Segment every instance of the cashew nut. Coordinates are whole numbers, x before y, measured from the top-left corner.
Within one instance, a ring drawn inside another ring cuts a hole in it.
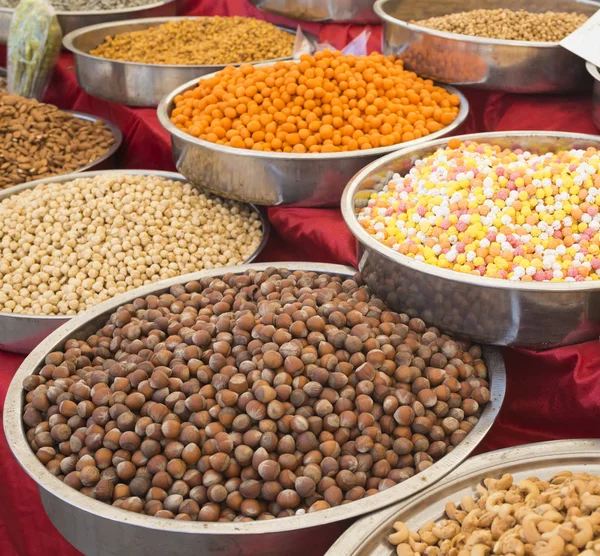
[[[409,544],[403,543],[404,544],[399,544],[396,548],[396,552],[397,556],[414,556],[414,553],[412,549]]]
[[[491,525],[491,529],[492,537],[496,540],[500,538],[506,531],[513,527],[515,523],[515,519],[511,516],[504,517],[498,516],[493,521]]]
[[[506,473],[499,479],[494,479],[488,478],[483,481],[489,492],[495,492],[501,490],[508,490],[512,486],[513,482],[513,478],[511,474]]]
[[[424,542],[419,542],[419,536],[413,533],[411,533],[408,539],[408,543],[414,552],[418,552],[419,554],[423,554],[427,547],[427,544],[423,543]]]
[[[453,521],[442,521],[440,525],[433,528],[432,533],[439,539],[450,539],[457,535],[460,530],[460,525]]]
[[[579,532],[575,534],[571,542],[578,548],[583,548],[589,542],[593,539],[594,533],[593,527],[591,523],[588,519],[584,518],[575,518],[575,524]]]
[[[472,555],[470,556],[486,556],[490,551],[490,547],[484,544],[476,544],[471,550],[470,554]]]
[[[534,548],[533,554],[536,556],[561,556],[563,552],[565,547],[565,543],[563,539],[559,536],[554,536],[544,545]]]
[[[594,511],[600,507],[600,495],[595,495],[588,492],[583,493],[580,498],[581,505],[581,509],[585,511]]]
[[[456,506],[453,502],[448,502],[445,507],[446,514],[450,519],[458,521],[460,523],[462,523],[464,519],[467,515],[467,512],[462,510],[458,510]]]
[[[504,491],[499,491],[489,496],[486,502],[485,508],[488,512],[491,511],[498,511],[499,507],[504,501],[504,495],[505,495]]]
[[[522,533],[524,538],[526,542],[534,544],[540,541],[541,537],[540,533],[537,528],[537,523],[542,520],[542,517],[533,513],[529,513],[523,520],[523,526]]]
[[[398,545],[404,543],[408,540],[409,534],[409,530],[405,523],[401,522],[396,522],[392,525],[396,532],[388,536],[389,542],[395,545]]]
[[[523,480],[516,484],[521,490],[525,490],[528,494],[525,499],[526,503],[527,502],[535,498],[540,494],[540,490],[532,480]]]
[[[467,512],[470,512],[474,510],[478,507],[474,500],[473,500],[472,496],[471,496],[466,495],[462,497],[460,504],[461,508]]]

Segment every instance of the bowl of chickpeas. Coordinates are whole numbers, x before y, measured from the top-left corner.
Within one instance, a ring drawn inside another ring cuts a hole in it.
[[[178,173],[140,170],[104,170],[63,175],[38,180],[0,191],[0,243],[4,250],[0,269],[0,350],[26,354],[51,333],[77,315],[114,296],[149,283],[195,272],[250,262],[262,251],[268,238],[269,228],[267,218],[255,207],[201,193]]]
[[[195,185],[226,197],[262,205],[338,206],[344,187],[356,172],[377,158],[396,149],[450,134],[464,122],[469,110],[467,99],[453,87],[442,87],[405,69],[401,60],[379,54],[358,57],[325,50],[312,55],[304,54],[299,60],[228,68],[181,86],[164,98],[158,108],[159,122],[171,135],[174,160],[179,171]]]

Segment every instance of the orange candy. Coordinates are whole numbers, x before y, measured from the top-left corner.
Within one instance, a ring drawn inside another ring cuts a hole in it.
[[[196,88],[176,97],[171,120],[178,128],[201,139],[232,147],[279,152],[311,153],[365,150],[414,140],[438,131],[456,120],[461,98],[404,69],[402,61],[379,54],[358,57],[325,50],[312,55],[303,55],[299,62],[281,62],[262,68],[246,65],[237,68],[227,67],[212,78],[200,80]]]

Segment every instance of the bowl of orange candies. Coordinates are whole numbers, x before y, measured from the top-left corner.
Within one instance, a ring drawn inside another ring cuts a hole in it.
[[[402,60],[380,54],[356,56],[325,50],[312,55],[303,54],[298,60],[266,64],[231,67],[185,84],[163,99],[158,109],[159,121],[171,135],[174,159],[178,170],[199,187],[231,198],[264,205],[338,206],[344,187],[356,172],[376,159],[394,150],[451,134],[465,119],[468,113],[468,100],[457,90],[448,86],[440,86],[405,69]]]

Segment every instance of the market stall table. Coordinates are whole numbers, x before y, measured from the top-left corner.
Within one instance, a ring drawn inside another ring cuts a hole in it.
[[[480,448],[484,451],[551,439],[597,437],[600,424],[600,341],[591,342],[538,353],[503,349],[508,378],[507,396],[500,417]],[[78,88],[71,55],[63,54],[45,100],[62,108],[87,112],[113,121],[123,132],[125,145],[121,152],[122,168],[174,170],[168,136],[160,126],[154,109],[132,109],[93,98]],[[530,129],[564,131],[598,134],[591,117],[591,92],[568,96],[524,96],[464,90],[471,105],[471,112],[461,131],[465,133]],[[39,556],[50,553],[57,556],[70,556],[78,554],[56,531],[43,511],[36,488],[11,455],[3,434],[0,434],[0,555]],[[271,238],[259,261],[311,261],[356,265],[356,244],[337,209],[301,209],[273,207],[268,210],[272,228]],[[188,0],[186,13],[196,15],[243,15],[257,17],[288,26],[296,22],[264,14],[243,0],[214,1],[210,0]],[[303,28],[318,35],[321,40],[342,47],[363,29],[359,26],[303,24]],[[22,357],[6,353],[0,353],[0,408],[12,376],[22,361]],[[377,50],[382,32],[374,26],[368,48]],[[0,52],[0,66],[4,62],[5,50]]]

